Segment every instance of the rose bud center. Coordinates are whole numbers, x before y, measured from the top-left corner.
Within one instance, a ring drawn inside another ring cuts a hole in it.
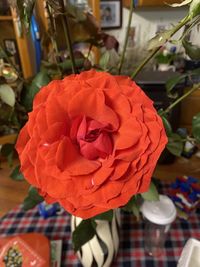
[[[71,127],[70,136],[72,141],[78,144],[80,152],[84,157],[90,160],[94,160],[98,158],[100,158],[104,159],[112,153],[113,149],[112,139],[111,134],[112,130],[110,129],[109,125],[105,123],[101,123],[95,120],[88,118],[84,116],[79,116],[81,117],[76,117],[73,121]]]

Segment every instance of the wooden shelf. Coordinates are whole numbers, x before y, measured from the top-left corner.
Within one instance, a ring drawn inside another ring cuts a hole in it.
[[[16,139],[17,135],[18,134],[9,134],[11,135],[0,136],[0,145],[2,145],[8,143],[14,143]]]
[[[0,21],[12,21],[13,17],[12,19],[12,16],[0,16]]]

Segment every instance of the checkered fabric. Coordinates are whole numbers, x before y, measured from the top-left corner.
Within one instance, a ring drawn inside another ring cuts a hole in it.
[[[187,240],[191,237],[200,239],[200,211],[197,211],[196,214],[191,215],[188,221],[181,221],[177,219],[173,224],[170,230],[166,243],[164,256],[162,256],[155,258],[146,255],[144,249],[144,245],[143,232],[144,226],[143,222],[136,222],[132,215],[123,212],[121,215],[122,223],[120,238],[120,246],[117,258],[113,263],[111,267],[173,267],[177,266],[177,262],[183,247]],[[51,217],[47,219],[44,219],[39,215],[37,207],[27,212],[23,212],[20,205],[5,215],[4,217],[0,219],[0,236],[4,236],[30,232],[37,232],[42,233],[50,239],[62,239],[63,241],[62,266],[73,267],[82,267],[73,251],[70,234],[70,216],[66,213],[55,217]],[[162,184],[161,187],[160,192],[167,194],[169,188],[167,184]]]

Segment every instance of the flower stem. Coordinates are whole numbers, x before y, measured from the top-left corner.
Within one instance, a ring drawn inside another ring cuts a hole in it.
[[[170,105],[162,112],[161,111],[161,115],[169,113],[171,109],[172,109],[179,103],[191,94],[196,90],[200,88],[200,83],[196,84],[194,84],[192,88],[187,92],[183,95]]]
[[[126,34],[125,36],[125,40],[123,48],[122,54],[119,65],[118,72],[120,74],[122,69],[123,61],[124,63],[125,54],[128,42],[129,33],[132,19],[132,16],[134,8],[134,2],[133,0],[129,1],[131,2],[130,5],[129,17],[128,22]]]
[[[72,71],[74,74],[77,73],[75,62],[75,60],[73,52],[71,39],[70,34],[68,20],[65,13],[65,9],[64,5],[63,0],[60,1],[62,10],[61,19],[64,32],[64,34],[67,45],[70,57],[72,64]]]
[[[161,46],[159,46],[153,49],[151,52],[141,63],[132,74],[131,77],[131,79],[134,79],[147,63],[154,57],[164,44]],[[173,28],[169,39],[179,30],[185,25],[189,22],[190,18],[188,15],[185,17]],[[165,43],[168,41],[169,41],[168,39]]]

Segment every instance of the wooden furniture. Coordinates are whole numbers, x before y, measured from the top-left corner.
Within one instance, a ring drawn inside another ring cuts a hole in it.
[[[192,125],[192,120],[193,116],[200,112],[200,88],[193,93],[194,94],[189,95],[186,99],[182,101],[181,106],[181,127],[187,128],[190,132]]]
[[[162,7],[166,6],[167,8],[167,4],[178,3],[182,1],[177,0],[165,0],[167,1],[163,0],[135,0],[135,3],[137,7]],[[123,6],[129,8],[130,6],[130,1],[133,1],[131,0],[123,0]]]
[[[1,15],[0,18],[0,43],[4,45],[4,40],[14,40],[17,44],[17,48],[20,60],[21,69],[23,74],[23,77],[26,79],[31,77],[35,75],[36,73],[36,69],[35,54],[34,47],[30,33],[27,34],[23,28],[18,16],[15,10],[11,8],[11,12],[10,15],[5,15],[7,16]]]

